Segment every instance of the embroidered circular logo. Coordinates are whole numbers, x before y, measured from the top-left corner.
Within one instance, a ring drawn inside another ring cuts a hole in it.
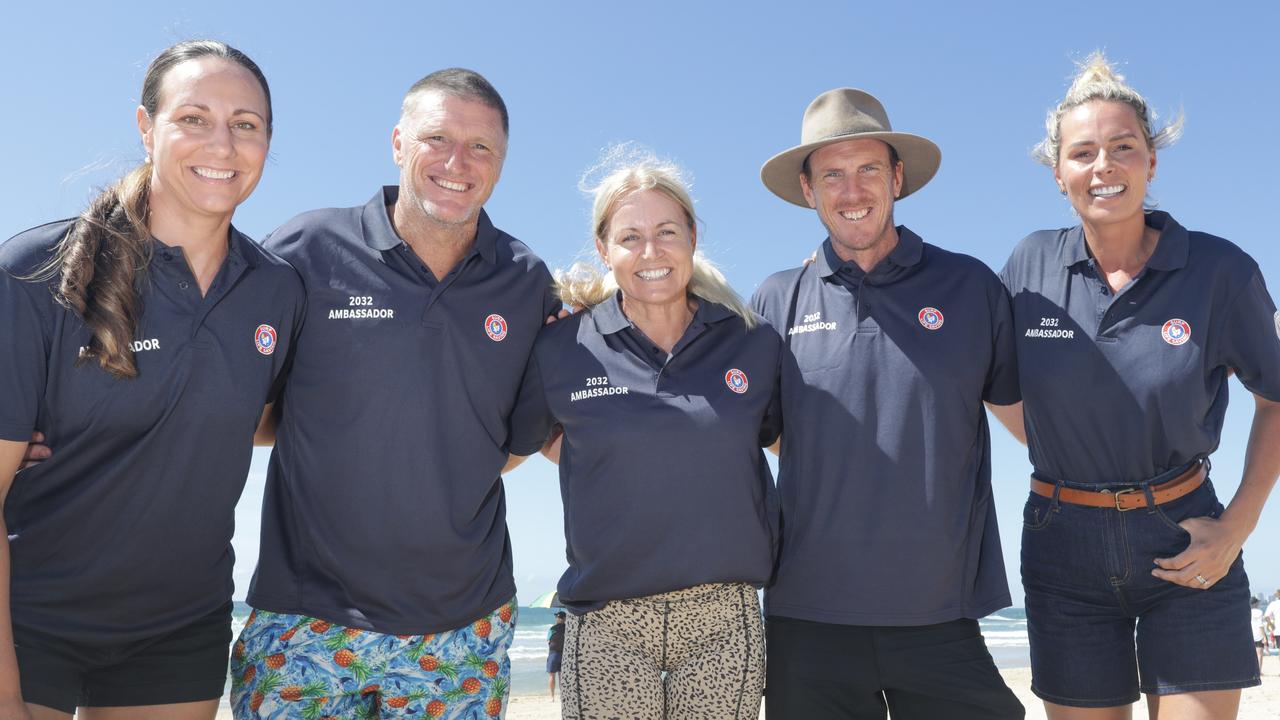
[[[938,330],[944,323],[944,317],[940,310],[933,307],[925,307],[920,310],[918,314],[918,319],[921,325],[929,330]]]
[[[735,393],[740,394],[747,392],[748,388],[748,379],[745,373],[738,369],[734,368],[725,373],[725,382],[729,389]]]
[[[496,342],[501,342],[507,335],[508,326],[506,321],[500,314],[490,314],[485,320],[485,329],[486,333],[490,339]]]
[[[1163,326],[1161,332],[1163,338],[1166,343],[1176,346],[1182,345],[1188,341],[1191,333],[1191,329],[1188,323],[1183,320],[1174,318],[1167,321]]]
[[[258,352],[264,355],[270,355],[274,353],[276,347],[277,335],[276,330],[271,326],[267,324],[261,324],[256,328],[255,335],[255,344]]]

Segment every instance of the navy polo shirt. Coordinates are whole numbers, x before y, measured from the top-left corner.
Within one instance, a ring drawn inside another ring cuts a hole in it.
[[[1144,270],[1119,292],[1114,294],[1089,255],[1081,227],[1035,232],[1018,243],[1001,275],[1012,297],[1030,458],[1037,474],[1050,482],[1132,484],[1181,467],[1217,449],[1228,399],[1228,375],[1232,369],[1251,392],[1280,402],[1280,320],[1256,262],[1232,243],[1205,233],[1187,231],[1165,212],[1150,212],[1145,224],[1160,231],[1158,243]]]
[[[559,466],[569,567],[558,584],[559,599],[577,614],[596,609],[611,600],[641,597],[707,583],[740,581],[762,587],[772,574],[777,523],[773,479],[761,449],[777,440],[778,431],[777,383],[781,344],[776,333],[762,324],[748,331],[742,318],[722,306],[701,299],[691,323],[668,356],[628,320],[616,294],[604,303],[547,327],[537,341],[513,419],[513,433],[525,450],[536,451],[554,422],[565,428]]]
[[[461,628],[512,598],[515,593],[501,474],[508,452],[508,421],[535,337],[546,317],[558,308],[547,268],[525,245],[497,229],[482,211],[473,250],[439,281],[393,229],[387,212],[399,189],[388,186],[361,207],[319,210],[301,215],[274,232],[264,243],[296,267],[307,289],[308,313],[284,392],[282,414],[265,490],[260,558],[247,601],[256,608],[301,614],[387,634],[419,634]]]
[[[90,646],[151,638],[196,621],[229,601],[232,591],[234,509],[249,471],[254,431],[284,366],[305,307],[301,284],[294,270],[231,229],[228,255],[204,298],[180,249],[155,242],[145,278],[140,284],[141,312],[133,347],[138,376],[116,380],[91,359],[76,363],[91,335],[78,316],[55,301],[56,280],[19,279],[39,273],[52,256],[51,248],[69,231],[71,220],[30,229],[0,246],[0,337],[4,338],[0,378],[0,438],[26,443],[33,429],[42,431],[54,453],[50,460],[17,473],[4,506],[11,555],[9,579],[13,623]]]
[[[784,337],[790,352],[782,371],[783,431],[779,481],[784,533],[776,580],[764,597],[768,614],[828,623],[858,625],[922,625],[983,616],[1010,603],[991,492],[989,432],[983,401],[1004,405],[1019,400],[1008,299],[996,275],[978,260],[926,244],[912,231],[900,226],[897,247],[868,274],[852,262],[842,263],[827,240],[811,265],[769,276],[756,293],[753,304]]]

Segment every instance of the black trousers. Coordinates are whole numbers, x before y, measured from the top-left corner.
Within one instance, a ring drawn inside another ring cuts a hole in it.
[[[894,720],[1022,720],[1025,709],[998,673],[975,620],[959,620],[934,625],[903,627],[847,626],[771,616],[767,620],[766,710],[769,720],[883,720],[888,712]]]

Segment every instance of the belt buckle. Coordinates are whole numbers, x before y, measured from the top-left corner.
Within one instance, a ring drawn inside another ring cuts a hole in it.
[[[1120,512],[1130,511],[1142,506],[1128,507],[1121,507],[1121,497],[1127,495],[1144,492],[1141,488],[1131,488],[1129,489],[1114,492],[1115,509]],[[1111,491],[1105,490],[1102,492],[1109,492]]]

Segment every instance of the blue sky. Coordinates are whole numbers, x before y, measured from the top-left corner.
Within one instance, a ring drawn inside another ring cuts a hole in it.
[[[705,223],[700,243],[746,296],[771,272],[799,263],[824,237],[815,215],[775,199],[757,180],[762,161],[797,142],[803,109],[818,92],[845,85],[869,90],[884,102],[896,129],[926,135],[942,147],[941,172],[927,188],[897,206],[897,219],[935,244],[974,255],[998,270],[1015,241],[1034,229],[1074,224],[1068,205],[1028,152],[1042,134],[1044,113],[1062,94],[1076,58],[1101,47],[1166,118],[1183,108],[1188,119],[1182,142],[1161,154],[1153,195],[1186,226],[1228,237],[1256,257],[1274,290],[1280,286],[1280,251],[1264,218],[1280,189],[1274,173],[1280,159],[1274,136],[1280,63],[1273,36],[1280,12],[1272,3],[1098,5],[1022,3],[855,3],[657,2],[432,3],[20,3],[7,8],[0,32],[0,141],[7,172],[0,176],[4,235],[78,212],[92,192],[142,159],[133,117],[145,65],[164,45],[200,35],[222,39],[249,53],[272,82],[276,117],[272,153],[263,182],[235,218],[238,228],[258,238],[299,212],[318,207],[363,204],[380,184],[396,182],[389,141],[403,92],[422,74],[452,65],[484,72],[505,97],[513,117],[509,158],[488,209],[496,224],[526,241],[554,268],[569,265],[588,245],[588,202],[577,189],[578,179],[610,143],[635,140],[681,163],[693,175],[698,211]],[[521,597],[527,600],[553,586],[564,565],[559,495],[554,468],[537,458],[507,478],[509,517]],[[998,430],[994,449],[995,489],[1015,604],[1022,600],[1016,576],[1020,514],[1029,468],[1023,449]],[[1229,498],[1239,479],[1252,405],[1240,385],[1233,385],[1234,400],[1214,464],[1218,492]],[[1280,504],[1273,500],[1245,551],[1254,590],[1280,588]],[[238,517],[238,595],[242,597],[252,565],[265,454],[259,452]]]

